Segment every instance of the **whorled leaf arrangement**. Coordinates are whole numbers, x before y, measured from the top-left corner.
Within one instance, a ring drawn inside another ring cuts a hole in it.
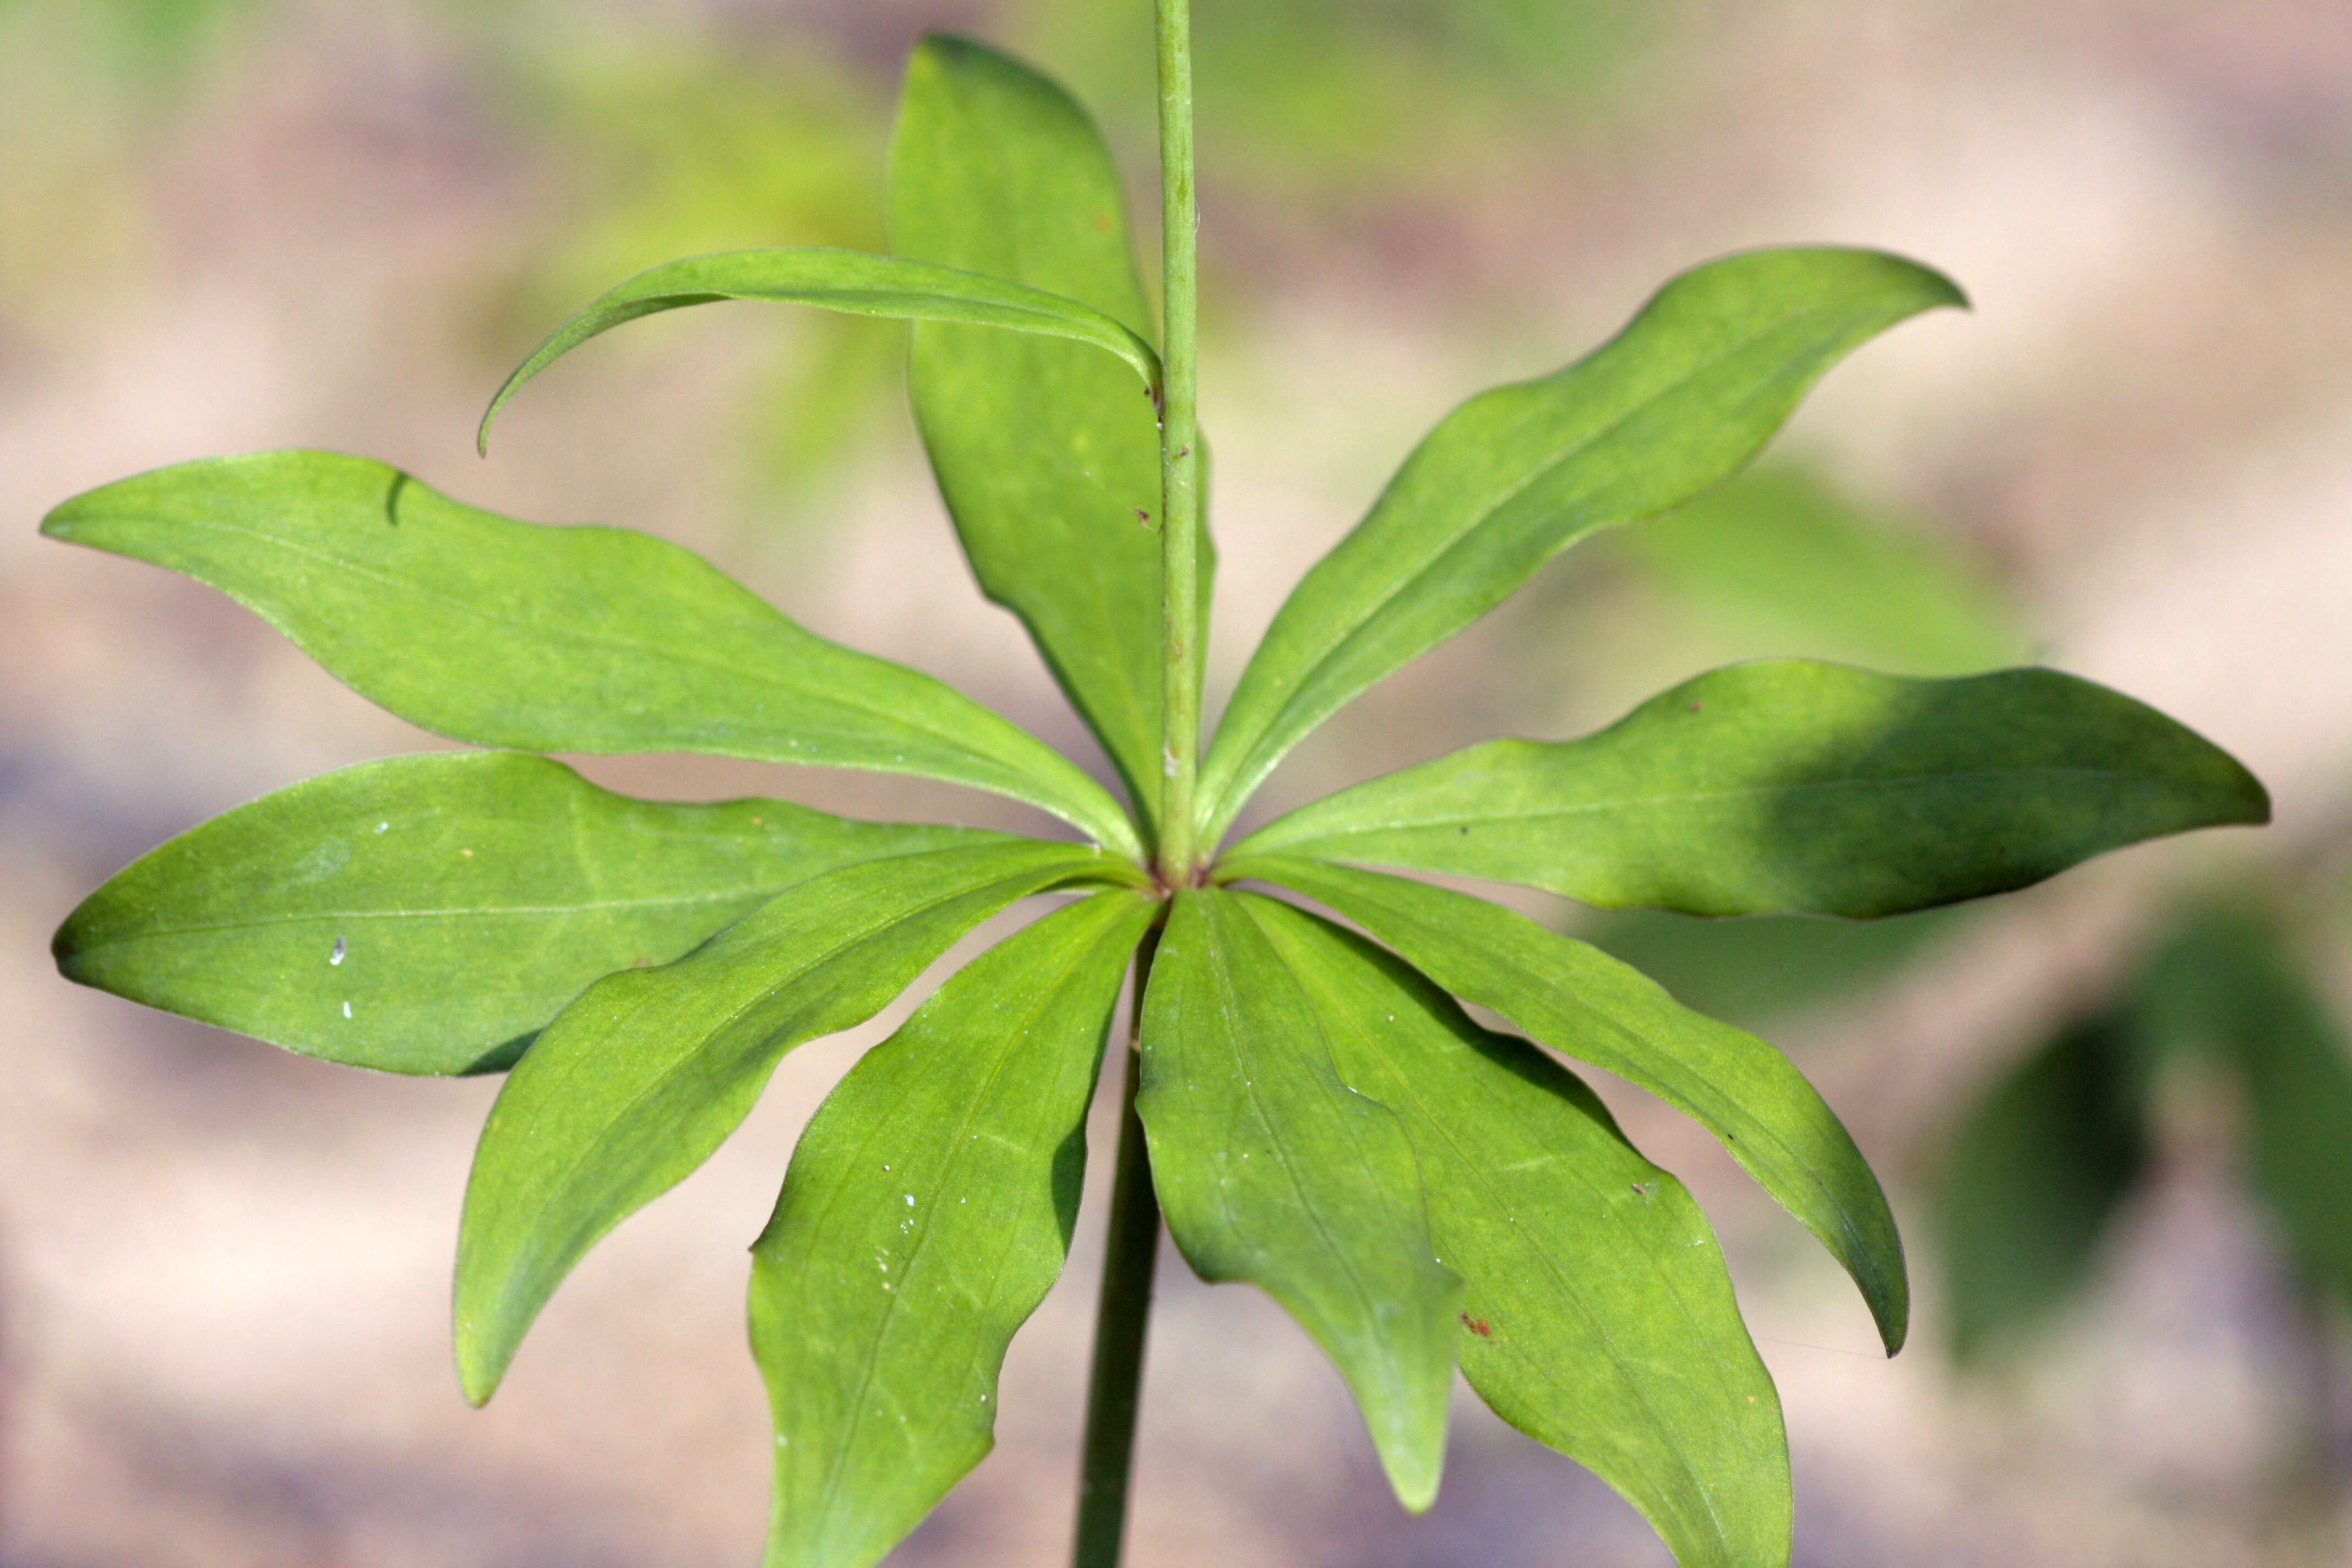
[[[1455,1365],[1504,1419],[1601,1475],[1645,1513],[1684,1565],[1769,1568],[1789,1560],[1791,1503],[1780,1412],[1704,1216],[1549,1051],[1617,1072],[1697,1120],[1849,1269],[1893,1352],[1906,1331],[1905,1261],[1882,1190],[1834,1114],[1777,1050],[1685,1008],[1635,971],[1504,908],[1360,865],[1497,879],[1606,906],[1874,917],[2016,888],[2121,844],[2267,815],[2261,785],[2212,745],[2127,697],[2041,668],[1937,681],[1791,660],[1717,670],[1580,741],[1492,742],[1342,792],[1218,847],[1256,785],[1295,744],[1368,686],[1475,622],[1577,538],[1670,509],[1742,468],[1834,360],[1893,323],[1961,298],[1937,273],[1878,252],[1817,247],[1738,254],[1678,277],[1610,342],[1553,375],[1477,395],[1438,424],[1359,526],[1300,583],[1250,663],[1204,761],[1196,725],[1208,576],[1192,399],[1190,104],[1183,6],[1161,5],[1168,330],[1151,347],[1112,163],[1086,112],[1045,78],[974,43],[934,37],[915,53],[891,158],[892,257],[768,250],[673,263],[622,286],[555,335],[499,395],[594,332],[651,311],[722,299],[779,300],[914,320],[913,405],[963,547],[988,595],[1017,614],[1123,780],[1132,810],[1045,744],[931,678],[813,636],[686,551],[633,531],[502,520],[363,459],[298,451],[194,463],[121,481],[58,506],[45,532],[189,573],[252,606],[354,689],[425,729],[496,752],[392,759],[288,788],[167,843],[93,893],[57,937],[71,978],[338,1062],[414,1074],[512,1069],[486,1125],[465,1203],[454,1321],[465,1392],[486,1400],[561,1278],[612,1226],[685,1176],[737,1128],[785,1050],[870,1018],[982,921],[1041,893],[1076,897],[968,965],[847,1075],[807,1128],[754,1257],[751,1326],[776,1416],[772,1568],[859,1568],[887,1552],[988,1448],[1004,1347],[1059,1271],[1076,1219],[1087,1112],[1129,964],[1139,1021],[1123,1144],[1079,1531],[1081,1563],[1116,1562],[1157,1215],[1199,1274],[1262,1285],[1329,1354],[1408,1509],[1436,1493]],[[686,752],[903,773],[996,792],[1062,818],[1093,843],[845,820],[772,800],[684,806],[621,799],[535,752]]]

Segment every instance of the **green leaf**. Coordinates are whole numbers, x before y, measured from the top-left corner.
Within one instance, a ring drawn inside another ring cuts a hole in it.
[[[1087,343],[1125,361],[1140,377],[1147,395],[1158,398],[1161,373],[1157,353],[1133,331],[1088,306],[1005,279],[896,256],[878,256],[835,247],[739,251],[682,259],[648,269],[605,293],[560,328],[511,374],[491,401],[478,431],[478,447],[486,452],[489,427],[503,405],[532,377],[572,348],[620,324],[667,310],[729,300],[789,302],[876,317],[960,323],[1043,334]]]
[[[2221,904],[2192,914],[2160,947],[2134,987],[2132,1001],[2145,1027],[2167,1041],[2188,1038],[2243,1076],[2247,1173],[2256,1193],[2275,1217],[2296,1262],[2311,1279],[2352,1301],[2352,1079],[2344,1030],[2275,919],[2256,908]]]
[[[2147,1164],[2148,1150],[2129,1016],[2111,1011],[2074,1022],[2003,1076],[1965,1117],[1947,1155],[1937,1206],[1953,1352],[1967,1359],[2024,1332],[2080,1289],[2089,1278],[2098,1244]]]
[[[1131,825],[1106,793],[1047,746],[929,676],[814,637],[688,551],[643,533],[601,526],[551,527],[514,521],[452,501],[389,466],[331,453],[284,452],[198,461],[139,475],[68,500],[44,520],[44,533],[172,568],[215,586],[259,614],[346,684],[409,721],[457,740],[520,750],[586,752],[684,752],[916,774],[1007,795],[1064,818],[1120,853],[1140,853]]]
[[[939,324],[916,328],[910,377],[915,413],[945,501],[983,592],[1022,619],[1062,687],[1101,741],[1147,820],[1156,820],[1160,785],[1160,470],[1153,406],[1102,355],[1069,342]],[[889,222],[893,248],[905,255],[1012,280],[1091,306],[1139,333],[1149,330],[1128,236],[1118,174],[1090,117],[1062,89],[1030,68],[966,40],[933,36],[913,51],[889,161]],[[1208,560],[1203,551],[1202,616],[1206,616]]]
[[[992,1447],[998,1374],[1009,1340],[1055,1282],[1066,1257],[1080,1196],[1087,1112],[1126,962],[1155,914],[1153,902],[1126,891],[1099,894],[1034,924],[962,969],[887,1042],[866,1054],[827,1098],[798,1143],[774,1215],[755,1246],[751,1296],[751,1340],[770,1395],[775,1428],[774,1486],[766,1560],[771,1568],[865,1568],[883,1556]]]
[[[2117,847],[2198,827],[2267,821],[2269,803],[2261,784],[2229,755],[2157,710],[2092,682],[2033,668],[1948,680],[1904,679],[1811,661],[1773,660],[1715,670],[1659,695],[1610,728],[1573,742],[1492,742],[1343,791],[1268,825],[1237,852],[1297,854],[1483,877],[1528,885],[1606,907],[1649,905],[1710,916],[1797,912],[1869,918],[2021,888]]]
[[[1984,576],[1948,539],[1872,514],[1809,468],[1777,463],[1746,472],[1675,510],[1616,535],[1616,549],[1705,616],[1707,626],[1755,645],[1736,651],[1831,658],[1922,676],[1958,676],[2014,665],[2026,656],[2026,641]]]
[[[445,1075],[501,1068],[583,988],[614,971],[670,961],[788,886],[856,861],[961,846],[1023,842],[975,830],[851,821],[788,803],[754,799],[709,805],[643,803],[601,790],[556,762],[516,753],[457,752],[403,757],[347,768],[279,791],[184,833],[135,862],[87,898],[57,932],[53,951],[66,978],[315,1057],[379,1070]]]
[[[1311,1001],[1342,1079],[1398,1115],[1418,1157],[1438,1258],[1463,1279],[1458,1348],[1465,1376],[1504,1419],[1601,1475],[1651,1519],[1684,1568],[1751,1568],[1787,1562],[1791,1529],[1788,1460],[1778,1398],[1738,1313],[1723,1258],[1705,1217],[1678,1182],[1634,1152],[1591,1091],[1562,1067],[1520,1040],[1479,1029],[1451,998],[1383,951],[1290,906],[1260,900],[1250,909]]]
[[[1891,1355],[1905,1337],[1909,1300],[1901,1244],[1883,1192],[1850,1136],[1816,1091],[1780,1053],[1758,1037],[1682,1007],[1650,980],[1595,950],[1486,900],[1399,878],[1305,859],[1256,856],[1221,867],[1220,879],[1257,879],[1297,890],[1335,910],[1461,1000],[1491,1009],[1547,1047],[1616,1074],[1653,1092],[1713,1131],[1739,1163],[1819,1238],[1855,1280]]]
[[[1669,282],[1618,336],[1577,363],[1541,380],[1489,390],[1451,413],[1412,455],[1363,521],[1306,575],[1282,608],[1243,676],[1203,768],[1202,793],[1210,839],[1222,832],[1263,777],[1293,745],[1363,689],[1467,626],[1518,588],[1547,560],[1584,534],[1675,507],[1740,468],[1758,452],[1831,363],[1885,328],[1929,308],[1965,302],[1950,281],[1917,265],[1874,251],[1820,248],[1745,252],[1700,267]]]
[[[1349,1089],[1334,1069],[1327,1019],[1266,936],[1266,900],[1213,889],[1180,892],[1155,959],[1145,1006],[1139,1112],[1147,1131],[1153,1178],[1172,1237],[1202,1279],[1254,1282],[1274,1296],[1326,1351],[1350,1386],[1400,1502],[1419,1512],[1434,1500],[1442,1464],[1460,1281],[1434,1258],[1419,1171],[1406,1131],[1392,1111]]]
[[[741,1123],[782,1056],[795,1045],[857,1025],[881,1009],[964,933],[1017,900],[1071,881],[1103,878],[1118,862],[1070,847],[1019,840],[867,862],[804,882],[764,904],[686,957],[666,966],[616,973],[586,991],[551,1023],[508,1079],[484,1128],[466,1194],[457,1267],[455,1325],[458,1369],[468,1398],[488,1399],[536,1314],[565,1274],[614,1226],[696,1169]]]

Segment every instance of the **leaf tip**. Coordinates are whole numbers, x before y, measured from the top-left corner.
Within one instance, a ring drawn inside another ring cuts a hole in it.
[[[518,368],[501,385],[486,408],[476,431],[476,445],[478,457],[487,458],[488,438],[492,425],[499,413],[519,388],[529,366]]]
[[[472,1328],[470,1316],[461,1311],[455,1325],[455,1359],[461,1393],[468,1405],[477,1409],[486,1405],[497,1391],[512,1353],[502,1349],[491,1337]]]
[[[85,900],[55,931],[50,942],[50,951],[53,961],[60,975],[69,981],[81,982],[79,959],[83,951],[82,931],[89,900]]]
[[[1417,1516],[1424,1513],[1434,1504],[1442,1479],[1444,1447],[1442,1432],[1438,1442],[1433,1447],[1421,1442],[1382,1444],[1381,1450],[1381,1464],[1399,1504],[1409,1513]]]
[[[2224,819],[2229,824],[2253,826],[2268,826],[2273,820],[2273,802],[2266,787],[2256,775],[2233,756],[2229,756],[2229,761],[2235,773],[2233,804],[2239,813]]]
[[[43,536],[66,542],[76,542],[77,527],[90,509],[85,503],[100,491],[86,491],[59,503],[46,514],[38,526],[38,531]]]

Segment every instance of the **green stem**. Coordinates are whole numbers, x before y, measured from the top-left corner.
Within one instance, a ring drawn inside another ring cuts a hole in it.
[[[1161,470],[1163,785],[1159,871],[1171,889],[1190,885],[1198,871],[1195,808],[1201,721],[1200,497],[1196,395],[1197,206],[1195,194],[1189,0],[1157,0],[1157,23],[1162,218],[1164,392],[1160,429]]]
[[[1160,935],[1156,928],[1139,949],[1116,1170],[1105,1248],[1082,1457],[1073,1568],[1117,1568],[1120,1560],[1147,1330],[1160,1221],[1142,1127],[1135,1109],[1140,1058],[1139,1048],[1144,996]]]

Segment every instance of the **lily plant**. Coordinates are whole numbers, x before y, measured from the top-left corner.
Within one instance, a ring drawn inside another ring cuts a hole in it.
[[[1771,1045],[1685,1008],[1641,973],[1517,911],[1394,870],[1494,880],[1605,907],[1873,918],[2021,887],[2119,845],[2268,815],[2263,789],[2231,756],[2131,698],[2042,668],[1927,680],[1798,660],[1706,673],[1579,740],[1497,740],[1349,788],[1228,841],[1254,792],[1289,751],[1370,685],[1470,626],[1578,539],[1673,508],[1744,467],[1833,362],[1895,322],[1963,298],[1936,271],[1869,249],[1768,248],[1675,277],[1612,340],[1553,374],[1476,395],[1434,426],[1359,524],[1296,585],[1202,746],[1202,649],[1212,581],[1195,376],[1196,222],[1188,6],[1157,0],[1163,305],[1154,331],[1131,253],[1118,172],[1087,113],[1044,75],[977,43],[935,36],[913,52],[889,158],[890,255],[762,249],[658,266],[596,300],[530,358],[490,406],[573,345],[637,316],[721,300],[777,300],[912,321],[911,401],[955,532],[985,595],[1015,614],[1108,758],[1121,793],[944,682],[808,632],[683,548],[628,530],[508,521],[362,458],[295,451],[194,462],[121,480],[58,506],[46,533],[184,572],[251,606],[347,685],[425,730],[481,748],[375,761],[289,787],[186,832],[116,875],[71,914],[54,947],[69,978],[325,1059],[412,1075],[505,1072],[466,1191],[454,1291],[457,1363],[467,1397],[488,1400],[550,1293],[600,1237],[698,1166],[740,1125],[785,1051],[871,1018],[982,921],[1043,894],[1061,901],[958,971],[834,1088],[800,1138],[750,1271],[750,1337],[774,1414],[770,1568],[861,1568],[887,1553],[989,1449],[1005,1346],[1057,1278],[1076,1225],[1087,1123],[1123,987],[1133,996],[1079,1489],[1077,1568],[1118,1561],[1157,1242],[1164,1226],[1200,1277],[1262,1287],[1312,1336],[1352,1393],[1398,1500],[1419,1511],[1437,1494],[1454,1371],[1509,1424],[1594,1471],[1642,1510],[1685,1568],[1775,1568],[1790,1560],[1792,1507],[1781,1411],[1705,1216],[1560,1058],[1607,1069],[1696,1120],[1850,1272],[1892,1353],[1909,1310],[1902,1247],[1881,1186],[1831,1108]],[[628,799],[589,784],[551,753],[684,752],[912,774],[1011,796],[1082,837],[850,820],[773,799],[688,805]]]

